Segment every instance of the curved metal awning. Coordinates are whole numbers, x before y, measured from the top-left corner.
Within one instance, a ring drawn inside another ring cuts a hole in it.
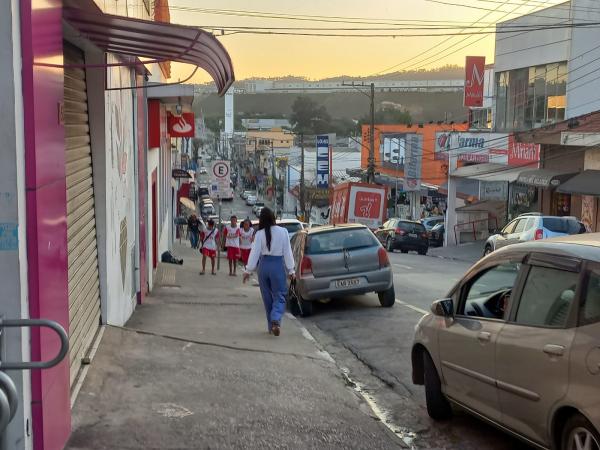
[[[211,34],[199,28],[175,24],[137,19],[103,13],[91,0],[67,1],[63,9],[63,18],[85,38],[104,51],[121,55],[145,58],[158,62],[163,61],[172,61],[198,66],[210,74],[217,86],[219,94],[223,95],[235,80],[231,58],[222,44]]]

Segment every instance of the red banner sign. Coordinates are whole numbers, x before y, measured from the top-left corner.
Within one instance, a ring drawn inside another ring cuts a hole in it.
[[[465,107],[483,107],[484,88],[485,57],[466,56],[465,73],[464,104]]]
[[[540,155],[540,145],[532,143],[524,143],[516,142],[512,133],[509,137],[509,143],[508,162],[509,166],[522,167],[528,166],[535,167],[539,167]]]
[[[171,114],[168,115],[168,132],[170,136],[175,138],[180,137],[195,137],[195,126],[194,113],[183,113],[179,116],[175,116]]]

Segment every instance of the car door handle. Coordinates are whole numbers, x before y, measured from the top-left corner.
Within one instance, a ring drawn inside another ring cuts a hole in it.
[[[487,342],[491,341],[491,333],[487,332],[480,332],[477,337],[478,340],[482,342]]]
[[[564,346],[551,344],[548,344],[543,347],[544,354],[545,353],[551,356],[563,356],[565,348]]]

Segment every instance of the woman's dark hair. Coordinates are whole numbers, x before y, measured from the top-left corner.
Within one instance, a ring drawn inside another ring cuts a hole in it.
[[[265,230],[266,241],[267,243],[267,247],[270,252],[271,246],[271,226],[276,225],[276,219],[274,214],[272,210],[264,206],[261,210],[259,218],[259,223],[258,230]]]

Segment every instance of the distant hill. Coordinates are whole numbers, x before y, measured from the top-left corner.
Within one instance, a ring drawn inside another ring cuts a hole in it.
[[[459,92],[434,92],[430,93],[408,92],[381,92],[376,94],[376,108],[380,108],[383,102],[388,107],[392,104],[399,109],[408,110],[413,118],[413,123],[444,120],[462,122],[467,119],[467,109],[463,107],[463,94]],[[265,117],[288,117],[291,113],[291,106],[298,94],[279,93],[271,94],[236,94],[234,100],[236,115],[242,115],[248,117],[259,115]],[[315,93],[313,94],[300,94],[311,98],[320,105],[324,105],[333,118],[358,120],[369,112],[369,101],[367,97],[359,93]],[[202,111],[206,117],[224,117],[224,99],[215,95],[196,97],[194,107],[197,112]]]

